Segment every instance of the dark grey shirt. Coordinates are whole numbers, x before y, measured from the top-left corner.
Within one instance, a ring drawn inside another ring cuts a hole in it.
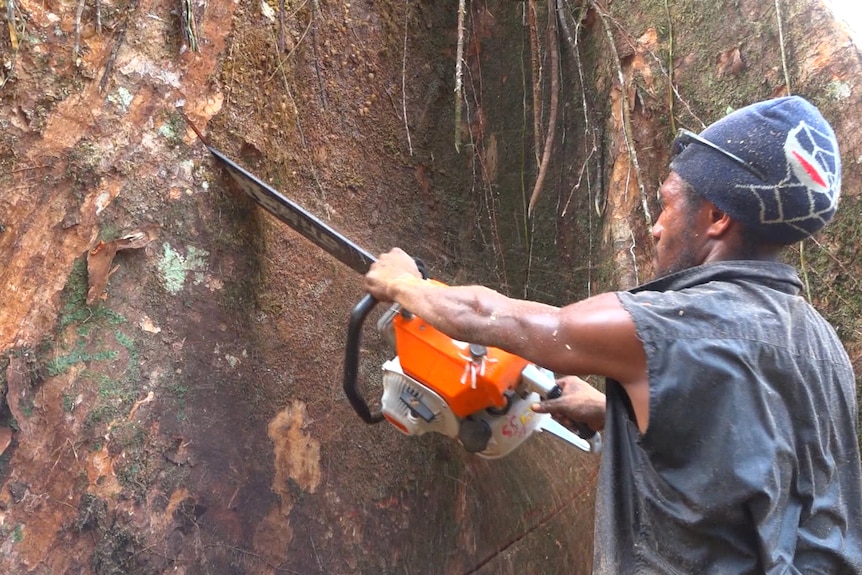
[[[797,573],[862,574],[862,474],[857,436],[857,413],[854,377],[850,361],[832,327],[799,295],[800,283],[793,268],[776,262],[718,262],[687,270],[618,295],[632,317],[646,352],[650,391],[650,416],[648,432],[642,436],[635,425],[628,397],[618,383],[608,380],[606,429],[597,503],[595,574],[673,573],[698,574]]]

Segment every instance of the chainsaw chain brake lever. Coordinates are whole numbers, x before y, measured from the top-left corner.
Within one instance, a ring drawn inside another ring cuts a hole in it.
[[[381,422],[384,418],[381,410],[371,411],[359,388],[358,381],[358,371],[359,357],[362,328],[366,319],[378,302],[372,295],[366,294],[354,308],[349,318],[343,372],[343,389],[351,405],[363,421],[368,424],[375,424]],[[426,264],[420,258],[413,258],[424,280],[429,278]]]

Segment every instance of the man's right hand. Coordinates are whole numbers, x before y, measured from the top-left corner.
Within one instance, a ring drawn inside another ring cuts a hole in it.
[[[604,427],[606,404],[605,395],[584,380],[576,376],[566,376],[555,381],[561,388],[563,393],[559,398],[543,401],[532,406],[533,411],[540,413],[548,413],[563,425],[573,431],[577,431],[576,424],[584,424],[594,431],[601,431]]]

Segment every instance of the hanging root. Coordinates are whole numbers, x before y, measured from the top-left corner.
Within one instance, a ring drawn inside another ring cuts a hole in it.
[[[613,54],[621,92],[620,104],[621,112],[621,119],[630,161],[634,169],[647,228],[652,228],[652,218],[649,211],[645,189],[636,150],[634,146],[634,140],[628,108],[626,102],[626,82],[614,40],[612,31],[608,22],[608,16],[596,0],[590,0],[600,18],[608,39],[609,46]]]
[[[551,96],[548,126],[540,167],[528,207],[528,216],[532,215],[533,210],[541,193],[550,161],[555,133],[559,105],[559,55],[558,38],[556,22],[556,11],[555,4],[557,0],[548,0],[548,40],[551,64],[550,76],[551,80]]]
[[[668,38],[668,69],[667,73],[668,79],[668,109],[671,131],[674,135],[676,132],[674,105],[675,101],[674,96],[674,64],[673,60],[674,56],[674,40],[672,22],[668,5],[668,0],[665,0],[664,5],[667,20]]]
[[[325,110],[327,107],[327,100],[325,86],[320,70],[318,51],[317,28],[317,15],[319,12],[318,0],[312,0],[311,5],[311,18],[312,48],[314,59],[315,69],[319,90],[322,108]]]
[[[183,44],[181,48],[181,53],[190,50],[194,52],[199,52],[197,29],[197,23],[195,18],[194,7],[191,0],[181,0],[180,13],[180,21],[182,32]]]
[[[278,4],[279,8],[278,19],[278,37],[277,41],[278,51],[279,54],[284,53],[286,49],[285,24],[285,0],[279,0]]]
[[[533,124],[534,150],[536,165],[540,166],[541,146],[541,136],[542,132],[541,121],[541,95],[542,73],[536,16],[536,11],[535,0],[530,0],[527,7],[528,25],[530,36],[531,58],[531,73],[533,108]]]
[[[85,5],[85,0],[79,0],[76,9],[74,23],[74,34],[73,57],[74,66],[80,66],[80,41],[81,19]]]
[[[457,40],[457,47],[454,96],[455,106],[455,136],[454,141],[456,153],[460,153],[461,135],[461,122],[462,106],[461,102],[462,94],[462,64],[464,52],[464,23],[466,8],[465,4],[467,0],[459,0],[458,11]]]
[[[403,46],[401,87],[402,95],[402,113],[409,151],[411,158],[414,154],[408,121],[406,99],[406,71],[407,49],[409,14],[409,0],[405,0],[405,14],[404,35]],[[455,104],[458,108],[456,111],[456,127],[460,119],[459,115],[460,107],[460,100]],[[456,151],[458,146],[459,141],[456,134]]]
[[[326,202],[326,193],[320,181],[314,161],[308,149],[308,142],[305,136],[297,103],[292,93],[285,69],[285,63],[296,50],[299,46],[311,26],[311,21],[308,26],[291,52],[283,59],[278,58],[278,53],[276,53],[276,60],[277,62],[276,71],[281,77],[285,91],[291,103],[294,113],[297,130],[309,167],[313,179],[320,196],[320,201]],[[277,34],[273,31],[273,43],[277,46]]]
[[[780,44],[780,50],[784,77],[788,96],[792,94],[790,81],[787,64],[782,19],[780,9],[779,0],[775,0],[775,4]]]
[[[103,94],[111,78],[113,67],[115,63],[120,49],[124,41],[129,21],[134,17],[140,0],[130,0],[124,19],[118,28],[116,35],[116,39],[106,62],[103,74],[99,84],[99,92]]]

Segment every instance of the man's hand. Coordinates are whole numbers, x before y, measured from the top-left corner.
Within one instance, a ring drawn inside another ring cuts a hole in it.
[[[394,300],[393,285],[400,280],[416,281],[415,279],[421,280],[422,276],[413,258],[399,248],[394,248],[390,251],[381,255],[377,261],[373,264],[365,277],[365,290],[377,300],[386,302]]]
[[[575,423],[585,424],[594,431],[601,431],[604,427],[606,404],[605,395],[577,376],[565,376],[556,382],[562,389],[563,393],[559,398],[545,401],[533,405],[532,410],[538,413],[550,413],[553,418],[572,431],[576,431]]]

